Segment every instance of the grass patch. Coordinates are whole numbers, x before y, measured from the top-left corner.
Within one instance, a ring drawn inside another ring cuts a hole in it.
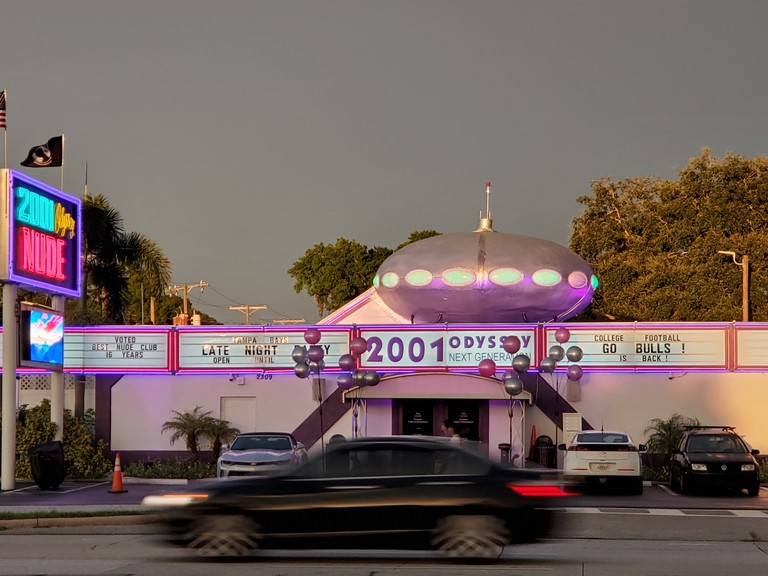
[[[143,515],[148,514],[148,512],[137,510],[110,510],[88,511],[68,511],[50,510],[48,511],[26,512],[0,512],[0,520],[17,520],[47,518],[81,518],[104,517]]]

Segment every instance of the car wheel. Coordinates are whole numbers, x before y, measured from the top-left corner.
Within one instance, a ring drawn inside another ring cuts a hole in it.
[[[642,495],[644,486],[643,479],[642,477],[632,478],[630,488],[630,493],[634,495]]]
[[[690,490],[688,486],[688,484],[685,480],[684,474],[681,472],[680,474],[678,487],[679,485],[679,492],[682,494],[687,494]]]
[[[187,547],[200,556],[211,557],[233,557],[249,555],[258,549],[261,537],[258,524],[248,517],[233,515],[209,515],[202,517],[196,521],[187,534]]]
[[[464,558],[485,558],[498,557],[502,552],[504,547],[510,543],[510,534],[505,522],[501,519],[492,515],[451,515],[439,520],[434,530],[434,537],[431,542],[434,548],[445,553],[450,556]]]
[[[754,497],[759,495],[760,487],[760,486],[759,482],[755,482],[754,484],[749,487],[748,487],[747,491],[749,496]]]

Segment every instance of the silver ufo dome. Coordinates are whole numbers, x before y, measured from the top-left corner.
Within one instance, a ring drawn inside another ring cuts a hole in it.
[[[373,282],[380,299],[392,310],[415,323],[534,323],[565,320],[577,314],[589,305],[598,282],[589,264],[578,255],[557,243],[533,237],[495,232],[490,228],[491,219],[481,220],[481,227],[475,232],[445,234],[412,243],[395,252],[381,264]]]

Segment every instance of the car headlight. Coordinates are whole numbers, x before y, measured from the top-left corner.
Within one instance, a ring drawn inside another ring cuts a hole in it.
[[[692,463],[690,468],[694,471],[702,472],[707,470],[707,468],[705,464],[696,463]]]
[[[205,501],[210,495],[203,493],[170,493],[172,494],[150,495],[144,497],[141,502],[142,506],[154,508],[160,508],[181,507]]]
[[[750,472],[755,470],[755,465],[753,464],[742,464],[741,467],[741,471],[744,472]]]

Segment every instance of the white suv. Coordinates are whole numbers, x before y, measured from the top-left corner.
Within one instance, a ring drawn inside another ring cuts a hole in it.
[[[586,485],[593,484],[600,486],[621,483],[627,486],[632,494],[642,494],[643,488],[642,467],[640,454],[648,448],[642,444],[636,445],[625,431],[583,431],[575,434],[570,444],[561,444],[557,447],[565,452],[563,470],[566,479]]]

